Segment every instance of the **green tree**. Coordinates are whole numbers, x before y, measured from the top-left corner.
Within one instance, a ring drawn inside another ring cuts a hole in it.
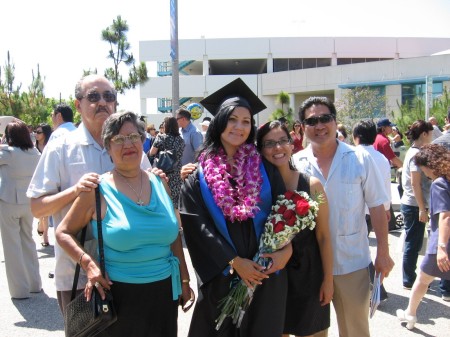
[[[3,67],[5,79],[3,81],[1,70],[0,71],[0,115],[3,115],[19,117],[19,116],[23,109],[21,100],[20,95],[21,84],[15,87],[15,65],[11,60],[9,50],[7,53],[7,60],[4,67]]]
[[[381,94],[378,88],[358,87],[347,91],[342,97],[342,98],[335,103],[336,109],[338,113],[338,121],[344,125],[349,131],[354,123],[363,119],[373,119],[386,116],[386,96]]]
[[[114,66],[106,69],[105,72],[105,76],[113,82],[118,92],[123,94],[128,89],[134,89],[139,84],[145,83],[148,79],[147,69],[145,63],[141,62],[136,68],[134,56],[130,51],[131,46],[127,39],[127,33],[129,28],[126,20],[122,20],[120,14],[113,22],[113,24],[102,31],[102,40],[110,44],[110,48],[108,58],[113,59]],[[128,67],[131,67],[128,73],[128,79],[124,79],[119,70],[119,67],[122,63]]]
[[[293,114],[292,108],[289,107],[290,101],[290,97],[288,93],[281,91],[277,96],[275,101],[277,104],[281,104],[281,109],[279,108],[272,112],[273,113],[269,116],[269,120],[271,121],[279,119],[283,117],[287,119],[290,125],[292,125],[294,117]],[[285,110],[285,106],[288,106],[287,110]]]
[[[28,89],[28,93],[22,93],[21,98],[24,108],[19,117],[21,119],[28,124],[36,125],[47,120],[49,115],[51,114],[51,109],[49,109],[48,102],[49,100],[45,97],[44,90],[44,84],[43,79],[40,73],[39,64],[37,66],[37,72],[35,76],[33,69],[32,72],[32,81]]]
[[[425,102],[421,96],[416,96],[411,103],[407,103],[401,105],[397,102],[399,109],[399,117],[394,120],[401,132],[405,132],[412,123],[418,120],[425,120]],[[444,120],[450,107],[450,94],[446,87],[441,95],[436,97],[432,100],[432,105],[429,110],[429,116],[434,116],[437,120],[439,125],[444,125]]]

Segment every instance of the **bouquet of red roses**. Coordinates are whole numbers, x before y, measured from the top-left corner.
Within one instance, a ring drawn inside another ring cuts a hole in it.
[[[265,223],[263,233],[260,239],[259,249],[253,260],[265,267],[269,268],[270,260],[260,256],[265,253],[271,253],[281,249],[291,242],[294,237],[302,230],[307,228],[311,230],[315,227],[320,203],[322,203],[322,196],[318,194],[315,198],[311,198],[306,192],[300,191],[287,191],[286,193],[277,197],[276,204],[272,206],[272,210]],[[216,330],[219,330],[225,318],[232,317],[233,323],[240,327],[244,315],[251,303],[256,284],[253,289],[248,288],[244,282],[241,280],[232,287],[229,294],[219,302],[219,306],[221,313],[216,320]]]

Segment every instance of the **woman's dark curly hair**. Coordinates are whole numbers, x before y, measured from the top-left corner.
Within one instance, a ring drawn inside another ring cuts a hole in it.
[[[450,178],[450,151],[445,148],[444,146],[436,144],[428,144],[421,147],[419,152],[414,156],[414,163],[418,166],[424,166],[432,170],[435,175],[439,177]]]

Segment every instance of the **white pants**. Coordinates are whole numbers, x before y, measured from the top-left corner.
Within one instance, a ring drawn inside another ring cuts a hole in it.
[[[36,248],[36,244],[32,236],[32,228],[33,218],[29,204],[10,204],[0,200],[0,225],[5,261],[5,266],[10,294],[12,298],[26,298],[30,296],[30,292],[39,292],[42,288],[42,284],[39,271],[39,265]]]

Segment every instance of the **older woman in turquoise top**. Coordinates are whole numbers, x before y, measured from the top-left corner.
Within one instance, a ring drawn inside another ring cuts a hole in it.
[[[84,291],[88,301],[91,296],[93,287],[96,286],[101,295],[106,288],[112,292],[119,320],[97,336],[136,336],[175,337],[177,333],[178,299],[181,294],[184,303],[190,299],[189,277],[179,234],[179,216],[175,211],[169,194],[168,185],[160,178],[139,168],[143,151],[144,130],[134,113],[125,112],[111,115],[103,125],[102,138],[114,164],[114,169],[102,175],[100,184],[102,223],[106,274],[106,278],[102,277],[97,261],[80,247],[75,236],[89,221],[92,225],[93,235],[97,236],[97,229],[94,191],[87,191],[78,196],[67,215],[57,228],[56,237],[61,246],[87,273],[88,281]]]

